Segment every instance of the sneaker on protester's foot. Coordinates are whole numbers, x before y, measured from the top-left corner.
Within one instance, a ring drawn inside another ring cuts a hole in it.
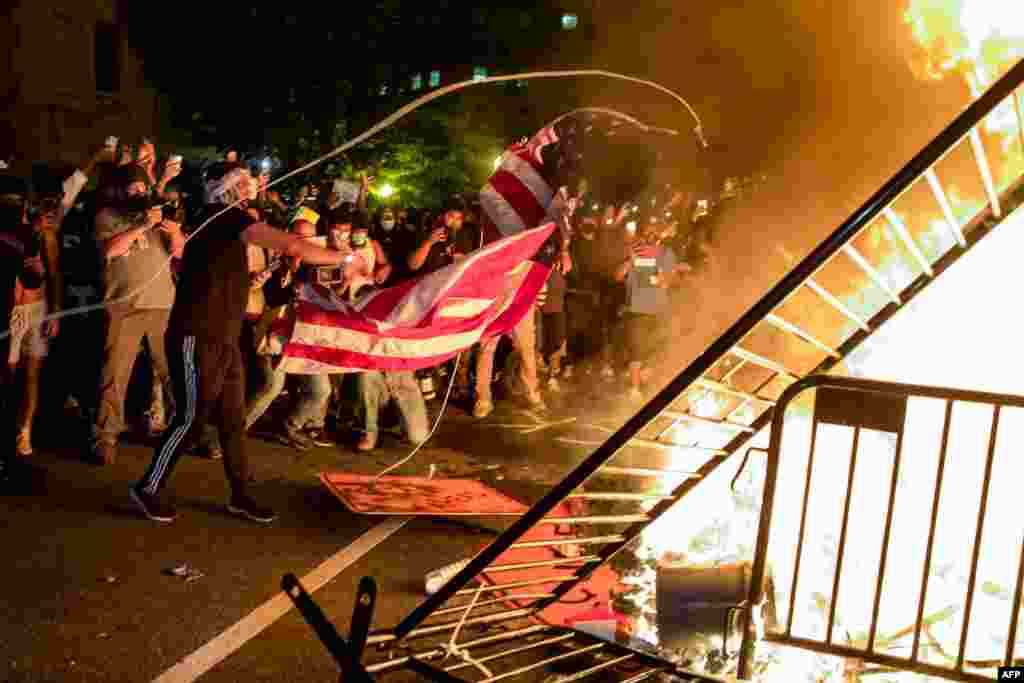
[[[144,516],[151,520],[163,523],[167,523],[176,520],[177,514],[173,507],[162,502],[155,496],[148,493],[135,486],[130,487],[130,495],[133,502]]]
[[[378,436],[378,432],[366,432],[357,444],[356,447],[359,452],[366,452],[374,450],[377,444]]]
[[[260,506],[248,496],[233,497],[227,506],[227,510],[232,514],[259,523],[268,524],[277,519],[277,515],[270,509],[265,507]]]
[[[15,448],[16,454],[20,457],[29,457],[33,455],[34,451],[31,441],[31,435],[29,429],[22,429],[17,433]]]
[[[335,440],[329,436],[326,430],[322,428],[312,428],[305,431],[305,434],[316,447],[326,448],[336,446],[337,444]]]
[[[485,418],[493,412],[494,408],[493,402],[488,399],[478,399],[475,403],[473,410],[473,416],[476,418]]]
[[[532,410],[543,411],[547,409],[547,407],[539,391],[533,390],[535,391],[528,392],[525,397],[530,409]]]
[[[299,430],[290,427],[286,427],[284,433],[277,436],[278,439],[282,444],[287,445],[299,451],[307,451],[313,447],[313,441],[305,434]]]
[[[201,446],[196,450],[199,456],[215,461],[222,460],[224,455],[222,447],[218,444],[207,446]]]
[[[115,464],[117,457],[117,445],[105,442],[95,443],[92,449],[92,455],[97,464],[107,466]]]

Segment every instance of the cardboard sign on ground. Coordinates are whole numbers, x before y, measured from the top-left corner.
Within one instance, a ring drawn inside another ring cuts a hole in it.
[[[432,516],[436,517],[500,515],[519,516],[528,510],[526,506],[477,480],[463,479],[429,479],[425,477],[399,476],[384,476],[375,482],[373,476],[336,472],[322,472],[319,479],[352,513],[373,515]]]

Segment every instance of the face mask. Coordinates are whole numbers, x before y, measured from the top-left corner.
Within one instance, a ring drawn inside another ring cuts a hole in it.
[[[0,204],[0,230],[11,230],[22,224],[23,212],[23,207],[20,205],[6,204]]]
[[[364,234],[354,234],[350,237],[352,246],[359,247],[365,246],[368,240],[368,236]]]
[[[396,223],[394,220],[383,220],[381,224],[382,229],[389,231],[395,227]]]
[[[144,195],[132,195],[127,198],[124,205],[126,210],[131,213],[138,213],[147,211],[150,207],[151,203],[148,196]]]

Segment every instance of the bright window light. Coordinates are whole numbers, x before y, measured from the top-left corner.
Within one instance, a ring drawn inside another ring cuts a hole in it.
[[[578,25],[578,16],[575,14],[563,14],[561,18],[561,23],[563,30],[574,30]]]
[[[473,71],[473,80],[477,81],[486,79],[488,76],[488,71],[486,67],[476,66]]]
[[[415,74],[411,80],[411,87],[413,91],[419,91],[423,86],[423,79],[421,74]]]
[[[434,70],[430,72],[429,79],[429,87],[433,88],[440,86],[441,80],[441,74],[439,70]]]

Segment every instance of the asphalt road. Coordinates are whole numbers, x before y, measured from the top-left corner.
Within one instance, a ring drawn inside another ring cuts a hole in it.
[[[47,471],[45,494],[0,499],[0,527],[10,559],[0,565],[5,600],[0,605],[0,679],[12,681],[150,681],[279,593],[280,578],[289,571],[301,577],[385,518],[352,515],[315,478],[321,471],[333,469],[374,474],[408,453],[408,447],[387,434],[374,454],[357,454],[349,443],[300,453],[260,437],[247,442],[255,481],[253,494],[279,512],[279,520],[265,528],[234,518],[224,511],[228,490],[220,462],[183,456],[168,488],[180,517],[168,526],[141,519],[129,501],[128,488],[143,472],[153,451],[143,443],[124,443],[115,466],[99,467],[83,462],[71,444],[39,451],[33,460]],[[556,446],[553,435],[575,433],[573,423],[544,428],[544,423],[566,419],[566,406],[553,405],[549,414],[537,418],[512,402],[503,402],[489,419],[476,421],[459,406],[451,406],[431,443],[396,474],[425,474],[432,463],[440,476],[475,477],[528,504],[588,452]],[[500,519],[465,521],[417,518],[313,594],[325,611],[346,633],[360,576],[375,577],[380,591],[374,629],[395,625],[421,600],[425,573],[475,552],[503,526]],[[337,680],[335,664],[302,618],[293,611],[276,622],[202,677],[203,681]],[[185,563],[204,574],[192,582],[166,573],[168,569]],[[581,417],[589,403],[566,400]],[[534,424],[542,428],[526,433],[510,424]]]

